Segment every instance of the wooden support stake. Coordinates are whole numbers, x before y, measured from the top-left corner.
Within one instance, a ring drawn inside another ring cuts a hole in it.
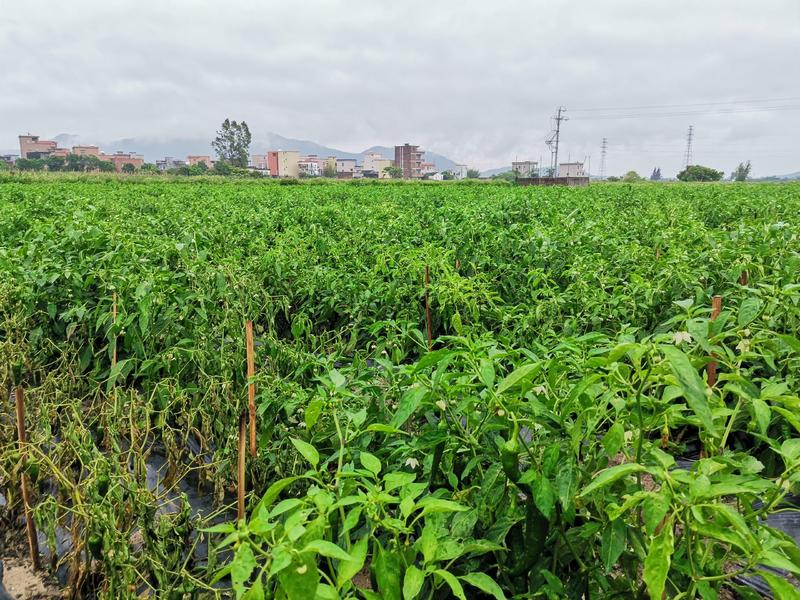
[[[456,259],[455,264],[455,269],[458,270],[460,269],[460,260],[458,259]]]
[[[744,270],[740,273],[739,280],[739,284],[743,286],[746,286],[748,282],[748,274],[746,270]]]
[[[38,542],[36,530],[31,510],[30,495],[28,487],[27,475],[24,470],[21,473],[21,488],[26,526],[30,555],[33,567],[36,571],[40,568]],[[17,429],[19,445],[19,449],[23,466],[27,461],[27,452],[25,448],[26,443],[25,420],[24,395],[23,389],[20,385],[15,391],[16,407]]]
[[[113,325],[116,325],[117,319],[117,295],[115,291],[113,294],[112,316],[113,320]],[[117,337],[115,334],[114,339],[114,344],[112,354],[112,368],[116,366],[117,362]]]
[[[429,294],[430,274],[428,264],[425,267],[425,289],[424,293],[425,303],[425,308],[427,328],[428,350],[432,351],[432,327]]]
[[[237,489],[238,494],[237,503],[237,520],[245,519],[245,485],[246,487],[245,474],[246,446],[246,431],[245,412],[240,413],[239,426],[238,451],[238,482]]]
[[[247,320],[246,325],[247,368],[248,388],[248,402],[249,414],[250,436],[250,453],[254,459],[257,455],[256,424],[255,390],[255,386],[252,380],[255,376],[254,355],[253,328],[253,324],[251,320]]]
[[[722,296],[716,295],[712,297],[711,321],[714,321],[720,315],[722,308]],[[707,378],[708,384],[711,388],[715,385],[717,378],[717,364],[714,360],[707,365]]]

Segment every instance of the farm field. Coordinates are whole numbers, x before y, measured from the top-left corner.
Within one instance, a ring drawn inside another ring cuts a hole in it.
[[[292,184],[234,181],[8,178],[0,181],[0,532],[0,544],[15,539],[27,553],[20,485],[28,481],[43,565],[78,597],[413,598],[717,598],[727,594],[797,598],[800,550],[792,536],[767,517],[797,515],[800,471],[800,184],[600,184],[585,188],[543,188],[490,184]],[[240,430],[246,433],[246,519],[236,520]],[[26,445],[17,444],[16,395],[24,394]],[[255,457],[251,452],[248,382],[255,393]],[[246,321],[253,323],[254,375],[248,377]]]

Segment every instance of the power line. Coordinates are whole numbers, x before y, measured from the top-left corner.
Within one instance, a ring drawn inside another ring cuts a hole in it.
[[[658,108],[677,108],[734,104],[752,104],[768,102],[791,102],[800,100],[800,97],[791,97],[789,98],[782,98],[755,100],[744,100],[722,101],[699,103],[676,104],[654,105],[646,105],[619,107],[587,108],[571,109],[571,112],[590,112],[603,111],[626,110],[651,109]]]
[[[642,118],[656,118],[701,115],[721,115],[745,113],[758,112],[772,112],[800,110],[800,105],[793,105],[789,106],[756,107],[741,109],[724,109],[709,111],[702,110],[698,111],[657,112],[645,113],[613,114],[582,116],[574,117],[574,119],[583,121],[592,120],[606,120],[619,119]]]

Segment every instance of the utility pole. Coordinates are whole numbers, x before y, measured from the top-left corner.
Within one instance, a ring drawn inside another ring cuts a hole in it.
[[[692,143],[694,135],[693,126],[694,125],[690,125],[688,130],[687,141],[687,145],[685,159],[685,165],[687,168],[691,166],[692,160]]]
[[[553,118],[556,126],[546,141],[546,145],[551,149],[551,169],[553,176],[557,176],[559,143],[560,141],[560,130],[561,122],[569,119],[563,115],[567,109],[560,105],[557,110],[557,114]]]
[[[607,145],[607,138],[602,138],[601,151],[600,174],[600,179],[605,179],[606,167]]]

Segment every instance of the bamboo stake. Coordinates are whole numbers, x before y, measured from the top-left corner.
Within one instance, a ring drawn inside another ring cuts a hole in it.
[[[459,270],[460,268],[460,260],[456,258],[455,265],[456,270]]]
[[[250,319],[246,323],[247,368],[248,389],[249,424],[250,426],[250,453],[254,459],[257,455],[256,424],[255,387],[252,380],[255,376],[254,355],[253,330],[253,324]]]
[[[27,474],[24,470],[21,473],[21,487],[27,534],[31,560],[34,569],[38,570],[40,566],[37,534],[31,511],[30,495],[28,487]],[[22,462],[25,464],[27,460],[27,453],[25,449],[26,439],[25,422],[24,394],[23,389],[20,385],[15,392],[16,406],[17,428],[19,447]]]
[[[430,274],[428,264],[425,267],[425,289],[424,293],[425,305],[425,310],[427,327],[428,349],[430,352],[432,349],[432,327],[429,294]]]
[[[714,321],[720,315],[722,308],[722,296],[716,294],[712,299],[711,321]],[[707,365],[707,380],[710,387],[714,386],[717,380],[717,364],[714,360]]]
[[[245,516],[245,485],[246,487],[245,474],[246,444],[246,433],[245,412],[240,413],[239,426],[238,453],[238,481],[237,490],[238,494],[237,503],[237,520],[242,520]]]

